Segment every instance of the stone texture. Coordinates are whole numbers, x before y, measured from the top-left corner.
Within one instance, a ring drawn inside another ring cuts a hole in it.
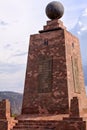
[[[13,120],[15,119],[11,117],[11,115],[10,102],[8,100],[4,99],[5,100],[0,101],[0,130],[11,130],[13,127],[17,122],[16,120]]]
[[[0,130],[8,130],[8,122],[5,120],[1,120],[0,118]]]
[[[73,99],[71,99],[70,108],[70,114],[69,114],[71,118],[76,117],[78,117],[76,118],[80,117],[79,108],[79,103],[77,97],[73,97]]]
[[[66,31],[65,32],[65,36],[66,52],[66,56],[67,72],[67,77],[68,87],[69,105],[70,107],[70,102],[73,97],[78,97],[79,101],[80,116],[81,115],[83,115],[83,109],[86,108],[87,108],[87,103],[86,103],[87,101],[85,87],[84,83],[84,79],[82,67],[81,58],[80,51],[79,40],[74,36],[70,33]],[[76,74],[77,75],[79,76],[75,76],[75,71],[77,71]],[[77,83],[77,87],[76,84],[76,80],[78,81]],[[74,62],[78,61],[77,62],[77,63]],[[75,69],[78,68],[78,70]],[[84,103],[83,101],[84,98]],[[79,85],[79,89],[78,87]]]
[[[64,12],[64,8],[62,4],[60,2],[54,1],[52,2],[51,2],[47,5],[46,10],[46,16],[47,14],[48,18],[53,19],[58,19],[62,17]]]
[[[13,130],[86,130],[86,121],[83,121],[83,117],[82,119],[79,115],[79,110],[77,108],[79,108],[79,103],[77,97],[73,97],[73,99],[71,99],[71,104],[69,113],[70,112],[69,118],[67,115],[63,115],[57,116],[59,115],[51,116],[37,116],[33,115],[35,116],[29,118],[29,114],[27,117],[27,114],[24,118],[23,116],[19,117],[18,123],[14,126]],[[76,109],[74,109],[74,108],[76,105]],[[66,117],[63,117],[64,116]]]
[[[10,106],[10,102],[7,100],[4,100],[0,101],[0,119],[6,119],[10,118],[10,112],[11,114]]]

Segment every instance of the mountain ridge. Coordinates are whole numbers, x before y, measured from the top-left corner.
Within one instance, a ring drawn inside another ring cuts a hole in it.
[[[9,91],[0,91],[0,101],[4,99],[8,99],[10,101],[12,114],[17,114],[18,116],[21,112],[22,102],[23,94],[21,93]]]

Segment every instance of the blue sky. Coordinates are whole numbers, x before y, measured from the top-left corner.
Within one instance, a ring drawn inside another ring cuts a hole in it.
[[[27,54],[29,43],[29,38],[30,34],[38,33],[38,30],[41,30],[46,23],[48,19],[45,14],[45,8],[48,3],[52,1],[50,0],[39,1],[31,0],[0,0],[0,91],[8,90],[9,91],[23,92],[25,76],[27,58]],[[81,52],[82,56],[83,66],[85,74],[85,84],[87,87],[87,73],[86,75],[87,67],[87,42],[86,44],[87,38],[87,1],[85,0],[67,0],[69,1],[64,0],[60,0],[63,4],[65,8],[65,12],[63,18],[61,19],[66,27],[68,28],[66,29],[70,31],[74,34],[79,37],[80,41]]]

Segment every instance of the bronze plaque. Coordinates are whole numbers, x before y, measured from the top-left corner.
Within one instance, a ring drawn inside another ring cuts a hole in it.
[[[72,59],[72,68],[73,76],[73,80],[74,84],[75,92],[80,93],[80,87],[79,78],[79,74],[78,63],[78,59],[77,58],[73,56]]]
[[[38,91],[41,93],[46,93],[51,92],[52,88],[52,58],[44,56],[40,56],[39,59],[39,77],[38,81],[39,79],[39,84]]]

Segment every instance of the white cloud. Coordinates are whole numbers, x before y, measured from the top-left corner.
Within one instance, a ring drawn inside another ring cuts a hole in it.
[[[0,91],[5,91],[5,90],[19,92],[23,92],[24,80],[24,73],[25,75],[24,71],[21,70],[21,71],[16,72],[12,74],[5,74],[7,73],[3,74],[0,74]]]
[[[25,73],[24,69],[25,71],[25,65],[23,64],[18,65],[16,64],[9,64],[1,63],[0,61],[0,90],[5,91],[5,90],[14,91],[22,92],[23,91],[23,87],[21,86],[24,86],[24,81]]]
[[[87,30],[87,27],[83,27],[82,26],[81,31],[83,31]]]
[[[83,13],[87,11],[87,8],[83,10],[78,18],[78,19],[74,27],[73,27],[75,31],[78,35],[83,35],[84,31],[87,31],[87,15],[83,15],[85,14]]]
[[[80,42],[81,54],[83,67],[84,73],[85,82],[86,88],[86,92],[87,90],[87,15],[84,15],[84,11],[86,14],[87,8],[85,9],[81,12],[79,19],[78,17],[78,19],[76,24],[71,31],[71,32],[75,33],[73,34],[75,35],[79,38]]]
[[[82,22],[80,21],[78,21],[79,26],[82,26]]]
[[[32,6],[29,4],[30,5],[26,4],[29,3],[27,0],[23,1],[24,0],[14,0],[16,1],[8,0],[2,0],[4,1],[0,1],[0,91],[3,90],[17,91],[21,91],[23,90],[25,73],[25,66],[27,59],[27,53],[25,56],[25,51],[26,53],[28,48],[29,42],[29,32],[30,30],[29,25],[28,14],[31,14],[29,13],[28,12],[28,7]],[[21,68],[21,64],[23,64],[24,67]]]
[[[87,7],[83,12],[83,16],[87,16]]]
[[[8,23],[2,20],[0,22],[0,26],[4,26],[8,25]]]
[[[81,32],[79,31],[76,33],[79,35],[81,35]]]

